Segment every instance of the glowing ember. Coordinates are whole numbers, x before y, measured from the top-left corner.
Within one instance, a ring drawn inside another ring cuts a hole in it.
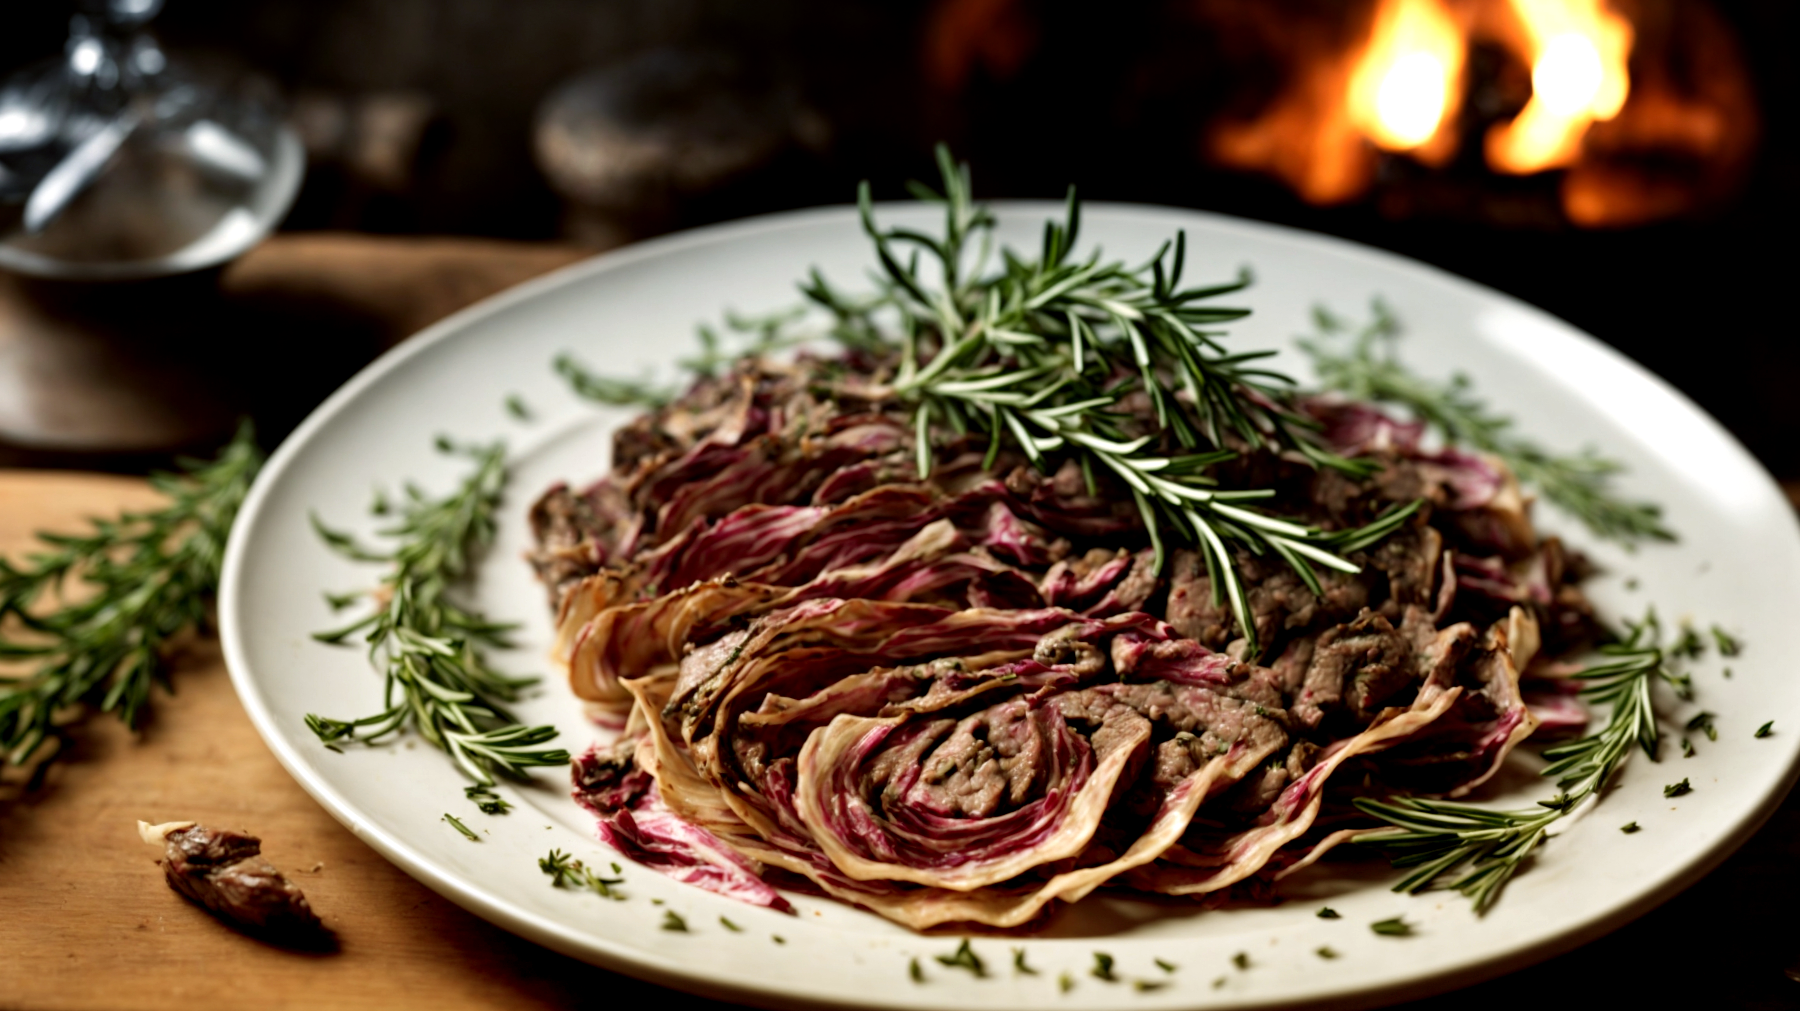
[[[1459,96],[1465,47],[1462,31],[1439,0],[1384,0],[1377,12],[1371,38],[1352,75],[1349,96],[1351,119],[1368,138],[1385,149],[1407,151],[1423,146],[1436,135],[1453,100]]]
[[[1486,137],[1487,162],[1497,171],[1524,175],[1572,164],[1580,152],[1581,140],[1591,123],[1613,119],[1623,106],[1629,90],[1627,61],[1633,40],[1629,23],[1598,0],[1508,0],[1519,27],[1517,42],[1532,67],[1533,95],[1513,122],[1495,126]]]

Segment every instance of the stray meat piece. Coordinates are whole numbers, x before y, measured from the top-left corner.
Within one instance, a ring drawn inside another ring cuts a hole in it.
[[[260,935],[294,941],[322,939],[330,936],[300,890],[260,855],[260,839],[246,834],[209,828],[185,820],[154,825],[138,821],[139,833],[144,842],[166,847],[162,867],[169,886],[234,925]]]

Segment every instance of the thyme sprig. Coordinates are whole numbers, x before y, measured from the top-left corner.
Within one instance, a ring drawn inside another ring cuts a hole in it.
[[[554,726],[523,726],[498,703],[513,700],[537,679],[509,676],[490,667],[483,649],[507,647],[511,625],[494,622],[453,602],[449,593],[468,572],[472,553],[491,541],[505,478],[505,451],[501,444],[461,447],[440,439],[439,450],[473,459],[475,468],[447,497],[433,498],[409,484],[396,523],[380,533],[396,542],[390,551],[371,548],[313,518],[313,527],[329,547],[349,559],[385,563],[392,567],[378,589],[368,594],[379,606],[367,617],[313,637],[325,643],[344,644],[360,634],[369,645],[371,661],[385,674],[384,710],[352,721],[307,714],[307,725],[328,747],[348,738],[372,742],[410,726],[449,755],[475,784],[492,786],[496,773],[517,777],[528,767],[567,764],[568,751],[542,746],[558,734]]]
[[[1466,804],[1411,797],[1355,801],[1360,810],[1395,827],[1357,838],[1358,842],[1383,847],[1396,867],[1412,869],[1393,889],[1412,894],[1441,885],[1469,896],[1478,914],[1493,906],[1505,884],[1546,837],[1550,827],[1584,801],[1600,796],[1635,745],[1655,762],[1660,737],[1651,695],[1652,681],[1659,679],[1679,687],[1684,679],[1670,670],[1657,618],[1652,610],[1641,622],[1631,624],[1624,640],[1601,647],[1602,659],[1571,676],[1587,683],[1580,694],[1590,701],[1611,706],[1607,722],[1600,732],[1545,750],[1549,762],[1542,774],[1557,781],[1558,794],[1530,809],[1491,810]]]
[[[31,663],[30,673],[0,678],[0,766],[35,764],[39,776],[62,751],[61,719],[74,710],[92,709],[115,714],[128,726],[137,726],[155,684],[170,688],[166,655],[172,642],[189,630],[205,626],[217,586],[227,533],[264,458],[246,424],[212,462],[182,461],[178,472],[152,475],[151,486],[169,500],[160,508],[92,520],[89,532],[76,534],[38,533],[43,549],[20,560],[0,561],[0,658]],[[46,741],[55,741],[54,751],[42,752]]]
[[[1437,382],[1415,375],[1397,360],[1391,345],[1400,332],[1398,321],[1379,299],[1373,304],[1370,322],[1360,329],[1322,308],[1315,309],[1315,323],[1324,338],[1299,343],[1311,358],[1323,388],[1339,391],[1356,400],[1372,400],[1402,406],[1449,441],[1496,455],[1505,461],[1518,478],[1576,517],[1598,536],[1629,545],[1645,541],[1674,541],[1676,535],[1665,526],[1658,505],[1621,499],[1611,485],[1624,466],[1587,448],[1577,455],[1556,455],[1511,430],[1511,419],[1493,412],[1474,394],[1468,376],[1459,373],[1446,382]]]
[[[1324,447],[1310,421],[1291,408],[1294,381],[1266,366],[1272,351],[1232,351],[1216,326],[1247,316],[1248,310],[1213,304],[1250,284],[1248,273],[1222,283],[1183,288],[1186,236],[1180,232],[1139,267],[1104,259],[1099,249],[1077,258],[1081,207],[1071,187],[1063,220],[1047,222],[1036,259],[1003,248],[998,269],[990,271],[995,217],[973,199],[970,171],[939,147],[943,192],[915,185],[914,193],[945,208],[942,235],[879,225],[867,183],[858,190],[861,219],[881,266],[874,297],[846,296],[816,271],[800,287],[807,299],[831,318],[829,333],[852,346],[879,346],[899,353],[890,392],[912,408],[918,471],[930,475],[937,446],[948,436],[986,430],[990,467],[1004,445],[1012,445],[1043,470],[1073,458],[1094,488],[1096,473],[1111,473],[1131,490],[1161,569],[1168,535],[1198,546],[1210,572],[1216,602],[1229,605],[1253,655],[1259,650],[1233,548],[1280,556],[1316,592],[1323,593],[1314,566],[1355,574],[1360,567],[1341,556],[1376,543],[1406,521],[1418,504],[1396,509],[1363,528],[1333,532],[1268,514],[1253,504],[1274,496],[1272,489],[1224,488],[1208,472],[1244,448],[1292,451],[1314,464],[1366,476],[1372,463],[1342,458]],[[1143,424],[1119,407],[1127,397],[1143,397],[1152,421]],[[935,278],[921,263],[935,261]]]

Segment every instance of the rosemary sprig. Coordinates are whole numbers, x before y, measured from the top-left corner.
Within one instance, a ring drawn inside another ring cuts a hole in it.
[[[605,877],[585,866],[583,862],[558,849],[552,849],[547,856],[538,860],[539,869],[552,879],[552,887],[571,889],[588,889],[605,898],[621,900],[625,897],[613,888],[623,883],[623,877]]]
[[[558,734],[554,726],[523,726],[498,703],[513,700],[537,679],[508,676],[489,667],[483,648],[506,648],[510,625],[493,622],[452,602],[448,593],[468,572],[471,553],[490,542],[505,478],[503,445],[459,447],[440,439],[439,451],[468,456],[476,469],[450,495],[436,500],[409,485],[396,523],[381,533],[397,542],[389,552],[369,548],[313,518],[314,528],[330,548],[351,559],[387,563],[393,567],[378,589],[369,594],[380,606],[363,620],[315,636],[315,640],[341,645],[360,633],[369,645],[371,661],[385,673],[384,710],[359,719],[341,720],[307,714],[307,725],[328,747],[345,738],[372,742],[409,726],[447,753],[476,785],[493,785],[495,773],[519,777],[527,767],[567,764],[570,756],[566,750],[541,747]]]
[[[1373,304],[1371,321],[1360,330],[1323,308],[1315,309],[1315,323],[1326,339],[1302,341],[1300,346],[1311,357],[1322,385],[1358,400],[1379,401],[1402,406],[1438,431],[1446,440],[1494,454],[1504,460],[1522,482],[1536,487],[1545,497],[1570,512],[1598,536],[1629,545],[1648,540],[1673,541],[1676,537],[1663,523],[1658,505],[1619,499],[1610,484],[1624,466],[1589,449],[1575,456],[1556,455],[1511,431],[1511,420],[1493,412],[1473,394],[1469,378],[1459,373],[1446,382],[1435,382],[1415,375],[1396,359],[1391,345],[1400,332],[1398,321],[1379,299]]]
[[[1587,700],[1612,706],[1607,723],[1598,733],[1545,750],[1549,763],[1541,774],[1556,780],[1558,794],[1530,809],[1491,810],[1471,805],[1412,797],[1355,801],[1357,808],[1394,826],[1394,830],[1364,835],[1356,841],[1385,848],[1395,867],[1413,869],[1393,889],[1413,894],[1442,884],[1470,897],[1477,913],[1488,910],[1527,857],[1543,842],[1551,825],[1604,790],[1635,744],[1654,762],[1660,737],[1651,700],[1651,680],[1661,679],[1679,687],[1683,679],[1669,671],[1658,620],[1652,610],[1642,622],[1631,624],[1626,639],[1601,647],[1603,659],[1572,676],[1588,683],[1581,693]]]
[[[32,662],[31,673],[0,678],[0,766],[36,764],[36,779],[63,750],[58,718],[83,707],[114,713],[128,726],[136,727],[155,683],[170,689],[166,652],[173,639],[207,622],[229,529],[263,460],[247,424],[212,462],[182,461],[179,473],[153,475],[150,484],[169,500],[162,508],[93,520],[87,534],[37,534],[45,549],[18,561],[0,560],[0,658]],[[43,744],[55,739],[55,750],[41,755]]]
[[[1341,556],[1387,537],[1418,505],[1396,509],[1362,529],[1331,532],[1267,514],[1252,504],[1275,494],[1271,489],[1223,489],[1208,470],[1237,455],[1233,447],[1292,450],[1314,464],[1366,475],[1369,462],[1342,458],[1323,447],[1309,421],[1292,409],[1293,381],[1266,366],[1271,352],[1232,352],[1215,326],[1247,316],[1248,310],[1211,304],[1251,283],[1247,273],[1225,283],[1182,288],[1186,236],[1178,234],[1140,267],[1103,259],[1099,251],[1076,259],[1081,208],[1071,187],[1063,222],[1047,222],[1036,259],[1002,249],[999,270],[988,271],[995,218],[973,199],[969,169],[938,148],[943,193],[917,185],[914,192],[946,210],[942,236],[878,224],[866,182],[859,191],[861,218],[882,267],[876,296],[859,298],[838,292],[815,270],[800,290],[831,317],[830,334],[853,345],[883,347],[899,354],[890,392],[912,407],[918,470],[929,476],[936,444],[948,434],[986,430],[989,466],[1008,443],[1046,471],[1064,458],[1078,461],[1093,489],[1096,473],[1109,472],[1131,489],[1161,568],[1167,534],[1197,545],[1208,566],[1217,602],[1229,605],[1253,654],[1260,652],[1233,548],[1279,555],[1317,592],[1322,592],[1314,565],[1354,574],[1359,567]],[[1115,409],[1126,396],[1144,397],[1153,420],[1146,425]],[[927,277],[920,260],[935,261],[936,279]],[[898,337],[882,322],[897,317]]]

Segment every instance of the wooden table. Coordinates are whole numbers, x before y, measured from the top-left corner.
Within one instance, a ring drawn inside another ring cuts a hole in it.
[[[531,1008],[707,1006],[703,1003],[553,954],[469,915],[406,876],[344,830],[290,779],[266,749],[236,700],[215,647],[201,642],[179,660],[175,696],[158,696],[153,717],[140,734],[129,734],[109,718],[89,720],[76,731],[74,751],[35,793],[21,793],[16,782],[0,783],[0,1009],[347,1008],[396,1009]],[[1697,886],[1633,924],[1585,948],[1482,986],[1406,1005],[1414,1011],[1620,1006],[1767,1009],[1800,1008],[1800,987],[1783,970],[1800,962],[1800,803],[1792,800],[1738,854]],[[302,954],[268,946],[235,933],[170,891],[134,827],[138,820],[196,819],[262,835],[267,856],[296,879],[342,943],[335,954]],[[32,530],[69,528],[82,518],[154,501],[143,481],[134,478],[14,470],[0,472],[0,554],[26,549]],[[484,254],[502,269],[471,276],[518,275],[520,260],[492,247]],[[484,294],[493,283],[470,283],[465,291]],[[538,255],[543,267],[568,258]]]

